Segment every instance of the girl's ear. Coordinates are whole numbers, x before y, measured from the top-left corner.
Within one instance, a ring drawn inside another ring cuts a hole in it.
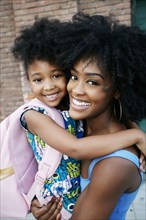
[[[29,89],[28,93],[31,94],[33,94],[33,89],[31,84],[29,80],[27,80],[27,86]]]
[[[30,91],[31,90],[33,92],[32,86],[28,78],[27,80],[27,85]]]

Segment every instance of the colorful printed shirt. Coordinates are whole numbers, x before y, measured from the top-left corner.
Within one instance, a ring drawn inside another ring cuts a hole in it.
[[[53,176],[48,179],[46,179],[43,189],[41,191],[41,195],[45,198],[48,196],[61,196],[63,199],[63,205],[65,209],[71,213],[72,213],[73,208],[75,203],[76,202],[80,192],[80,161],[78,161],[63,154],[62,157],[60,164],[57,169]],[[38,163],[42,160],[42,157],[45,151],[45,143],[38,135],[34,135],[28,131],[27,126],[25,119],[25,113],[23,113],[20,120],[22,125],[25,129],[27,136],[29,142],[34,152],[34,154]],[[74,121],[69,115],[68,111],[63,111],[61,113],[64,119],[65,127],[65,129],[79,138],[83,137],[83,125],[81,121]],[[26,111],[32,109],[47,115],[47,113],[43,108],[37,107],[30,107],[26,109]]]

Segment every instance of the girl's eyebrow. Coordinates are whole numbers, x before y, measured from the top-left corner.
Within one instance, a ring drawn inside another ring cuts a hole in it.
[[[39,72],[35,72],[30,75],[32,76],[36,76],[42,74]]]
[[[58,71],[61,72],[64,72],[60,69],[54,69],[48,72],[53,73]],[[32,73],[32,76],[40,75],[42,73],[40,72],[36,72]]]
[[[99,73],[85,72],[84,74],[87,76],[99,76],[100,77],[104,80],[106,79],[103,77],[104,76]],[[77,73],[79,72],[74,68],[72,68],[71,71],[75,71]]]
[[[55,69],[53,70],[49,71],[53,73],[55,72],[58,71],[60,72],[63,72],[63,70],[59,69]]]

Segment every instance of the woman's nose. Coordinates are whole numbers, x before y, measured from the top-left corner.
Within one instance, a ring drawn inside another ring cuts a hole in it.
[[[74,86],[72,89],[73,92],[77,95],[81,95],[85,94],[84,86],[82,82],[79,82],[75,85]]]

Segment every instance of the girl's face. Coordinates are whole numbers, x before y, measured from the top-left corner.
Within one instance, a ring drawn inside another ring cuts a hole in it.
[[[49,64],[49,62],[41,60],[34,60],[30,66],[29,64],[28,70],[28,74],[31,87],[35,97],[47,105],[51,107],[57,107],[65,95],[66,93],[66,82],[67,84],[66,78],[64,74],[59,68],[58,66],[53,65]]]
[[[86,60],[81,60],[75,64],[73,69],[71,71],[71,77],[69,82],[67,86],[67,89],[69,93],[70,101],[70,109],[69,109],[71,117],[77,120],[82,119],[91,119],[105,114],[110,111],[113,98],[114,94],[112,86],[111,80],[106,77],[105,76],[101,71],[94,60],[93,59],[90,59]]]

